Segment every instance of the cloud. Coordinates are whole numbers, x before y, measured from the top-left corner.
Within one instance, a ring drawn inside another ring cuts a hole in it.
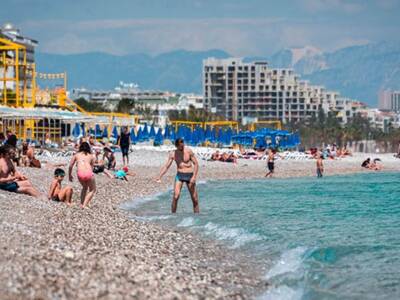
[[[343,0],[300,0],[300,4],[309,12],[314,13],[334,10],[344,12],[350,14],[361,12],[364,8],[361,1]]]
[[[292,20],[281,18],[208,18],[188,19],[142,18],[140,19],[103,19],[74,22],[58,20],[28,21],[18,24],[24,34],[24,28],[29,28],[29,36],[39,40],[39,50],[43,52],[67,54],[98,51],[120,55],[139,53],[157,54],[178,49],[198,51],[218,48],[226,51],[235,56],[268,55],[283,48],[313,46],[328,51],[347,46],[351,46],[384,39],[388,37],[399,40],[396,26],[386,26],[384,30],[380,27],[358,22],[349,26],[348,22],[340,22],[335,19],[334,23],[320,20]],[[324,2],[329,0],[317,0]]]

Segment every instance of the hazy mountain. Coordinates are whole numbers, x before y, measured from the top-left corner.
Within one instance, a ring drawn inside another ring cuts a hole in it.
[[[101,53],[90,53],[67,55],[60,55],[40,53],[36,53],[37,67],[37,71],[47,73],[68,71],[68,85],[69,89],[83,87],[97,89],[110,89],[116,86],[119,81],[134,82],[138,84],[143,89],[152,89],[167,90],[181,92],[201,92],[201,68],[203,59],[208,57],[225,58],[231,56],[227,53],[220,50],[213,50],[198,52],[181,50],[177,50],[156,56],[151,56],[143,54],[137,54],[122,56],[117,56]]]
[[[101,53],[91,53],[71,55],[37,54],[38,72],[58,72],[67,71],[69,78],[69,88],[85,87],[99,89],[111,89],[120,81],[138,83],[142,89],[155,89],[182,92],[201,92],[202,60],[208,57],[227,58],[229,54],[221,50],[195,51],[178,50],[155,56],[151,56],[143,54],[136,54],[124,56],[117,56]],[[378,91],[382,88],[400,89],[400,44],[379,43],[345,48],[334,52],[324,53],[318,49],[311,47],[284,49],[269,57],[247,57],[244,61],[261,60],[266,60],[274,67],[285,68],[290,67],[295,69],[304,79],[308,79],[314,84],[325,85],[328,89],[338,91],[344,96],[364,101],[372,106],[376,105]]]
[[[304,79],[308,79],[312,83],[326,86],[329,89],[338,91],[344,96],[364,101],[369,104],[375,106],[377,103],[377,95],[380,89],[400,89],[400,44],[380,43],[345,48],[329,53],[323,53],[317,49],[307,47],[303,50],[299,49],[285,49],[271,56],[269,60],[274,67],[290,67],[295,69]]]

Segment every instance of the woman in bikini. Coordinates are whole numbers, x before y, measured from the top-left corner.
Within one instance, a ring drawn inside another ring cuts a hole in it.
[[[79,181],[82,186],[81,197],[81,207],[86,208],[89,204],[95,194],[96,188],[95,180],[93,170],[95,159],[91,152],[90,146],[87,142],[83,142],[79,147],[79,152],[73,156],[69,166],[69,179],[72,183],[73,179],[72,171],[75,164],[77,165],[77,177]]]

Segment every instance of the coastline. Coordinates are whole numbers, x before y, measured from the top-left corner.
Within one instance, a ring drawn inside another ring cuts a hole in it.
[[[27,298],[133,298],[226,298],[250,298],[265,290],[267,284],[261,277],[261,269],[237,251],[231,250],[219,243],[198,238],[188,231],[162,227],[156,224],[128,219],[127,214],[118,207],[123,203],[168,190],[174,178],[172,169],[159,185],[152,180],[166,159],[167,153],[135,151],[131,154],[133,169],[138,175],[127,183],[120,181],[110,181],[103,176],[97,177],[98,191],[90,210],[82,210],[77,207],[69,208],[62,204],[51,202],[43,202],[21,195],[1,193],[0,209],[1,222],[0,291],[4,299]],[[265,168],[265,162],[255,161],[241,161],[238,165],[216,162],[200,161],[200,180],[248,179],[262,178]],[[315,161],[277,161],[277,177],[315,176]],[[360,168],[360,157],[327,162],[325,166],[327,173],[333,175],[366,172]],[[41,191],[45,192],[52,177],[52,169],[21,169]],[[388,162],[385,154],[384,164],[386,171],[399,171],[399,164],[394,159]],[[77,203],[79,185],[74,181],[74,202]]]

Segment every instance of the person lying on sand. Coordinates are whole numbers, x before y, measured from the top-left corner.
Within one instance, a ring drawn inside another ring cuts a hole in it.
[[[130,172],[127,166],[125,166],[121,169],[117,170],[115,170],[113,175],[110,175],[113,177],[110,177],[109,172],[105,174],[111,178],[120,179],[120,180],[129,181],[127,177],[128,176],[132,176],[132,177],[136,175],[134,172]]]
[[[228,162],[237,163],[237,156],[232,153],[223,153],[220,158],[220,161],[224,162]]]
[[[15,150],[13,147],[6,145],[0,147],[0,189],[6,191],[18,193],[25,194],[38,198],[41,196],[40,192],[35,189],[31,184],[26,177],[17,171],[13,163],[11,158],[15,156]]]
[[[380,170],[382,169],[381,160],[378,158],[377,158],[372,161],[370,160],[372,159],[368,158],[361,164],[361,167],[372,170]]]
[[[104,147],[103,152],[104,150],[103,160],[106,161],[106,165],[108,170],[114,170],[116,166],[116,158],[114,152],[108,147]]]
[[[65,176],[65,172],[63,169],[57,168],[54,172],[54,179],[50,187],[48,198],[50,200],[56,201],[63,202],[70,206],[72,205],[72,197],[73,191],[72,187],[69,186],[62,188],[61,184]]]

